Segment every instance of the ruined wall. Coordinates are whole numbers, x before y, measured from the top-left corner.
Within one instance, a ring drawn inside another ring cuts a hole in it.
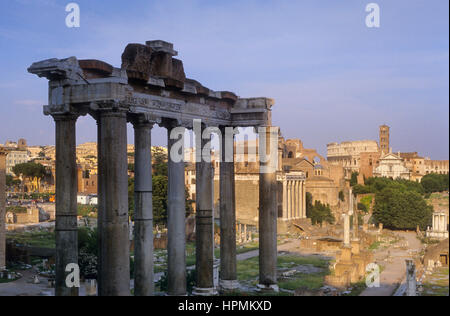
[[[6,176],[5,172],[6,166],[6,155],[4,155],[0,148],[0,271],[5,265],[5,224],[6,208],[5,210],[6,204],[6,196],[5,192],[6,188]]]
[[[236,205],[236,221],[249,225],[258,225],[259,192],[259,175],[236,175],[235,183]],[[220,190],[219,181],[217,178],[214,182],[214,208],[215,218],[220,218],[220,206],[219,202]]]
[[[323,177],[313,177],[306,180],[306,191],[312,194],[313,202],[317,200],[324,204],[329,204],[333,208],[338,207],[339,203],[339,189],[334,183],[331,179]]]

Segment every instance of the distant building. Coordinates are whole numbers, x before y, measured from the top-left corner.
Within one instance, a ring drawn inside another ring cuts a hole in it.
[[[344,168],[345,172],[345,178],[350,179],[353,172],[360,172],[361,162],[361,154],[366,153],[371,153],[374,155],[380,152],[377,142],[372,140],[365,140],[361,141],[349,141],[340,143],[331,143],[327,145],[327,158],[329,163],[335,165],[340,165]]]
[[[6,158],[6,174],[14,176],[15,175],[13,171],[13,169],[16,165],[29,162],[29,155],[28,151],[24,150],[10,150]]]
[[[378,167],[375,168],[374,173],[374,177],[385,177],[395,179],[403,179],[410,180],[411,173],[409,169],[405,167],[403,160],[400,155],[396,155],[392,153],[388,153],[380,158]]]
[[[438,174],[449,174],[449,160],[436,160],[424,159],[425,170],[425,174],[435,173]]]
[[[385,154],[386,154],[389,152],[390,146],[390,127],[386,125],[382,125],[379,129],[379,137],[380,151]]]

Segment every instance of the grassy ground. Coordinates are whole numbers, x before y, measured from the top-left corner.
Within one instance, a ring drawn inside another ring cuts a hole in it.
[[[422,296],[449,296],[449,268],[447,267],[445,268],[440,268],[435,270],[432,275],[427,276],[425,281],[423,284],[423,291]]]
[[[426,200],[428,204],[433,206],[435,210],[447,209],[448,211],[449,207],[449,195],[446,193],[433,193],[430,197],[430,198]]]
[[[300,288],[304,288],[310,290],[317,290],[324,286],[324,278],[329,272],[328,268],[329,262],[326,260],[310,256],[282,255],[278,257],[277,269],[282,271],[286,271],[302,265],[308,265],[317,268],[321,268],[320,272],[310,273],[302,273],[298,272],[289,277],[281,277],[278,284],[281,292],[278,294],[284,296],[293,294],[282,290],[294,291]],[[238,262],[237,267],[238,275],[238,279],[243,285],[254,286],[258,283],[259,273],[259,257],[255,257],[250,259]],[[240,293],[233,293],[245,296],[248,295],[253,295],[253,293],[238,292]]]
[[[17,243],[34,247],[51,248],[55,248],[55,232],[23,232],[19,233],[9,232],[7,234],[7,239],[16,241]]]

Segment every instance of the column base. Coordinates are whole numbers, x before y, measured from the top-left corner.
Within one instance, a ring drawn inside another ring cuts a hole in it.
[[[276,284],[268,285],[258,284],[257,287],[259,292],[273,292],[278,293],[279,291],[279,286]]]
[[[215,288],[200,288],[194,287],[193,290],[192,295],[195,296],[215,296],[219,294]]]
[[[226,292],[233,291],[239,289],[240,285],[238,281],[236,280],[221,280],[219,281],[220,289],[221,291]]]

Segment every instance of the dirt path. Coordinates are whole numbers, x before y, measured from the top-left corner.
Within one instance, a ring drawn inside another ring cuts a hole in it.
[[[48,287],[48,279],[39,276],[40,284],[35,284],[31,283],[31,279],[36,273],[32,270],[19,271],[24,276],[16,281],[8,283],[4,283],[0,284],[0,296],[48,296],[53,294],[54,290]]]
[[[423,247],[420,241],[416,237],[416,233],[412,232],[398,232],[397,235],[405,239],[399,243],[407,241],[407,247],[403,248],[397,248],[393,246],[387,249],[381,250],[375,253],[375,262],[385,267],[380,276],[380,287],[372,288],[368,288],[362,292],[360,296],[392,296],[399,285],[405,279],[406,273],[406,267],[405,260],[413,257],[415,253],[419,252]]]

